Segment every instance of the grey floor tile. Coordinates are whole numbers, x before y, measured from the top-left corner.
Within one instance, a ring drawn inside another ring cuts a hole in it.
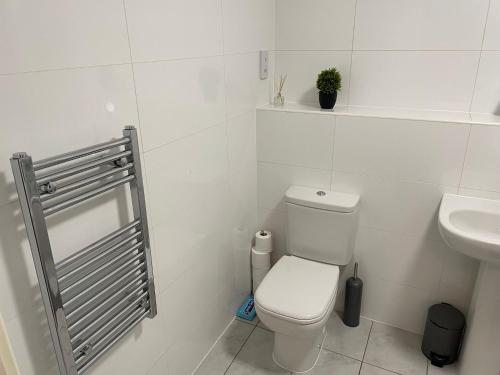
[[[364,361],[382,368],[399,373],[403,375],[426,375],[427,367],[427,360],[420,350],[422,336],[396,328],[374,322],[370,336],[365,356]]]
[[[197,371],[195,375],[222,375],[229,366],[255,327],[251,325],[235,320],[226,331],[219,341],[214,347]]]
[[[266,330],[271,331],[262,321],[259,321],[258,326],[259,327]]]
[[[234,360],[226,373],[228,375],[266,375],[289,374],[289,372],[285,371],[275,364],[272,358],[273,342],[273,333],[269,331],[257,327],[252,333],[240,352]]]
[[[458,366],[457,364],[453,364],[449,366],[445,366],[441,368],[434,366],[429,363],[428,366],[428,371],[427,375],[457,375],[459,374],[458,370]]]
[[[358,375],[360,370],[361,362],[336,353],[330,352],[326,350],[322,350],[318,362],[311,372],[307,372],[307,375],[333,375],[331,374],[340,375]]]
[[[327,323],[327,335],[324,344],[324,348],[362,361],[366,347],[372,323],[372,321],[364,318],[360,318],[360,325],[357,327],[349,327],[345,325],[340,317],[334,312]]]
[[[385,370],[378,367],[373,366],[366,363],[363,363],[361,370],[362,371],[358,374],[361,375],[395,375],[396,373]]]
[[[256,315],[255,318],[251,321],[246,320],[238,317],[236,317],[236,320],[240,321],[247,324],[253,325],[255,326],[259,324],[260,320]]]

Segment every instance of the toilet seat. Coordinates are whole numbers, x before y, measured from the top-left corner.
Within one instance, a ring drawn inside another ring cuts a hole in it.
[[[339,266],[326,264],[291,256],[283,256],[268,273],[255,293],[255,303],[260,310],[276,318],[298,325],[312,325],[323,321],[331,312],[337,291],[339,275]]]

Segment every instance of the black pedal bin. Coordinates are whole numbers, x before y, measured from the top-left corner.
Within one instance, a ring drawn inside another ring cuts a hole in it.
[[[465,317],[460,311],[448,303],[435,304],[429,308],[427,318],[425,330],[421,348],[423,353],[431,362],[433,366],[441,367],[451,364],[457,360],[460,352],[465,326]]]

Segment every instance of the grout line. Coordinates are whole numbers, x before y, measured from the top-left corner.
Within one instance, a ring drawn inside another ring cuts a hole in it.
[[[217,345],[223,338],[228,331],[234,323],[237,317],[233,317],[223,330],[222,332],[214,342],[208,351],[203,357],[194,370],[193,370],[191,375],[195,375],[196,373],[212,352]]]
[[[350,61],[349,72],[349,80],[347,98],[347,105],[350,105],[351,93],[352,70],[353,55],[354,53],[354,42],[355,38],[356,22],[358,0],[356,0],[355,5],[354,13],[353,28],[352,33]]]
[[[322,348],[322,350],[323,350],[339,355],[356,361],[362,363],[362,361],[361,360],[350,356],[336,351],[325,347],[324,345]]]
[[[257,157],[257,164],[261,163],[264,164],[269,164],[279,166],[291,167],[296,168],[300,168],[318,171],[329,172],[333,171],[332,170],[332,169],[319,168],[307,166],[297,165],[284,163],[278,162],[269,161],[263,160],[259,160]]]
[[[462,189],[462,184],[465,166],[468,154],[469,154],[470,143],[470,139],[472,130],[472,125],[470,125],[469,128],[467,139],[466,149],[464,155],[461,168],[459,182],[457,192],[457,194],[459,194],[461,187]]]
[[[411,180],[405,179],[398,176],[394,174],[385,174],[365,172],[350,171],[334,169],[330,170],[328,169],[318,168],[307,166],[298,165],[262,160],[257,159],[257,164],[268,164],[278,166],[282,166],[296,168],[300,168],[318,171],[347,174],[372,178],[378,181],[413,184],[426,185],[441,187],[452,188],[454,189],[459,187],[458,183],[455,185],[449,184],[442,184],[434,182]],[[488,191],[495,192],[490,190]]]
[[[469,112],[473,111],[472,110],[473,102],[475,98],[476,90],[477,83],[479,74],[480,66],[483,53],[483,49],[484,45],[486,32],[489,16],[491,5],[491,0],[489,0],[488,5],[483,32],[481,44],[481,50],[480,50],[478,63],[476,71],[475,79],[473,87],[471,99],[469,107]]]
[[[390,372],[391,374],[404,375],[398,372],[395,372],[395,371],[384,368],[380,366],[368,363],[366,363],[366,364],[377,368],[383,370],[387,372]]]
[[[254,324],[249,321],[242,319],[238,317],[236,317],[235,320],[236,321],[244,323],[248,325],[256,327],[259,323],[258,321],[256,324]]]
[[[349,52],[353,51],[358,52],[480,52],[482,49],[354,49],[350,49],[276,49],[275,52]],[[500,51],[500,49],[486,49],[483,51]]]
[[[119,63],[100,64],[90,65],[82,65],[63,67],[57,68],[53,68],[34,70],[22,71],[16,72],[0,73],[0,76],[5,76],[24,75],[38,73],[43,73],[63,71],[81,70],[86,69],[90,69],[108,67],[119,66],[130,65],[132,62],[123,62]]]
[[[229,364],[226,369],[222,375],[226,375],[227,373],[227,372],[233,363],[234,361],[240,353],[247,343],[249,339],[252,335],[257,327],[256,324],[250,333],[244,341],[240,348]]]
[[[146,150],[143,151],[145,155],[151,152],[172,144],[173,144],[191,137],[209,130],[217,127],[224,126],[225,126],[225,120],[221,121],[214,124],[201,129],[197,130],[193,132],[182,136],[173,140],[168,141],[159,145],[151,147]]]
[[[330,181],[330,189],[332,189],[333,179],[333,175],[335,156],[335,142],[337,131],[338,124],[337,117],[333,117],[333,133],[331,145],[332,149],[332,156],[331,165],[330,172],[331,170]]]
[[[366,343],[365,348],[362,359],[361,361],[364,362],[368,346],[371,334],[373,329],[374,321],[371,321],[371,324],[370,329]]]

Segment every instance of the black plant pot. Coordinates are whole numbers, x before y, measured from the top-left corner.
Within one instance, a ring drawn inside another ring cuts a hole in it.
[[[322,109],[332,109],[334,106],[336,102],[337,98],[337,90],[332,93],[325,93],[320,91],[319,94],[319,99],[320,105]]]

